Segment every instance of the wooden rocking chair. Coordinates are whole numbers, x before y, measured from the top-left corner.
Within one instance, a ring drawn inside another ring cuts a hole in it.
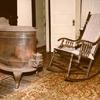
[[[71,55],[68,67],[67,68],[67,75],[65,79],[65,80],[70,81],[77,81],[89,79],[97,74],[98,73],[96,73],[92,75],[90,75],[90,71],[92,66],[92,63],[95,59],[95,55],[100,43],[100,14],[90,14],[90,12],[89,12],[86,23],[83,29],[83,36],[77,40],[73,40],[66,38],[61,38],[57,41],[61,41],[61,43],[59,47],[58,48],[54,48],[53,56],[52,57],[49,65],[47,69],[49,69],[54,63],[55,65],[55,56],[57,55],[61,55],[63,54],[63,57],[61,56],[59,57],[65,58],[67,58],[64,56],[66,55],[62,53],[62,52],[69,53],[67,54]],[[74,72],[76,71],[73,71],[72,73],[72,69],[75,65],[75,68],[79,69],[76,74],[80,75],[78,74],[81,72],[79,71],[85,72],[85,77],[82,77],[78,76],[78,78],[76,77]],[[83,60],[83,58],[88,60],[85,60],[89,62],[88,66],[85,65],[84,67],[79,65],[81,65],[81,60]]]

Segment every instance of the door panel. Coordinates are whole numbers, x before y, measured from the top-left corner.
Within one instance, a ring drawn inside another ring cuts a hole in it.
[[[59,45],[57,41],[57,39],[61,37],[65,37],[75,39],[75,26],[73,26],[73,20],[75,20],[75,0],[51,0],[50,5],[51,5],[50,9],[51,7],[51,51],[53,51],[53,48],[58,46]]]

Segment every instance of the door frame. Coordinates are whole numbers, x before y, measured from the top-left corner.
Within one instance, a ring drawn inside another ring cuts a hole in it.
[[[50,0],[45,0],[45,4],[46,18],[46,51],[49,52],[51,51],[51,19],[50,15],[51,17],[50,10]]]

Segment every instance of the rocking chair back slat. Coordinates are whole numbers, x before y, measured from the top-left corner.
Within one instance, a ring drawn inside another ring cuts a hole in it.
[[[80,55],[84,57],[88,57],[91,52],[91,51],[93,44],[92,42],[87,41],[83,40],[85,41],[82,41],[82,44],[80,48]]]

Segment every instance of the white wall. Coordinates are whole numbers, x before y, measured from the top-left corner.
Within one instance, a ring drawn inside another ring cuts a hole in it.
[[[32,26],[32,7],[31,0],[17,0],[17,9],[18,21],[17,25],[28,26]]]

